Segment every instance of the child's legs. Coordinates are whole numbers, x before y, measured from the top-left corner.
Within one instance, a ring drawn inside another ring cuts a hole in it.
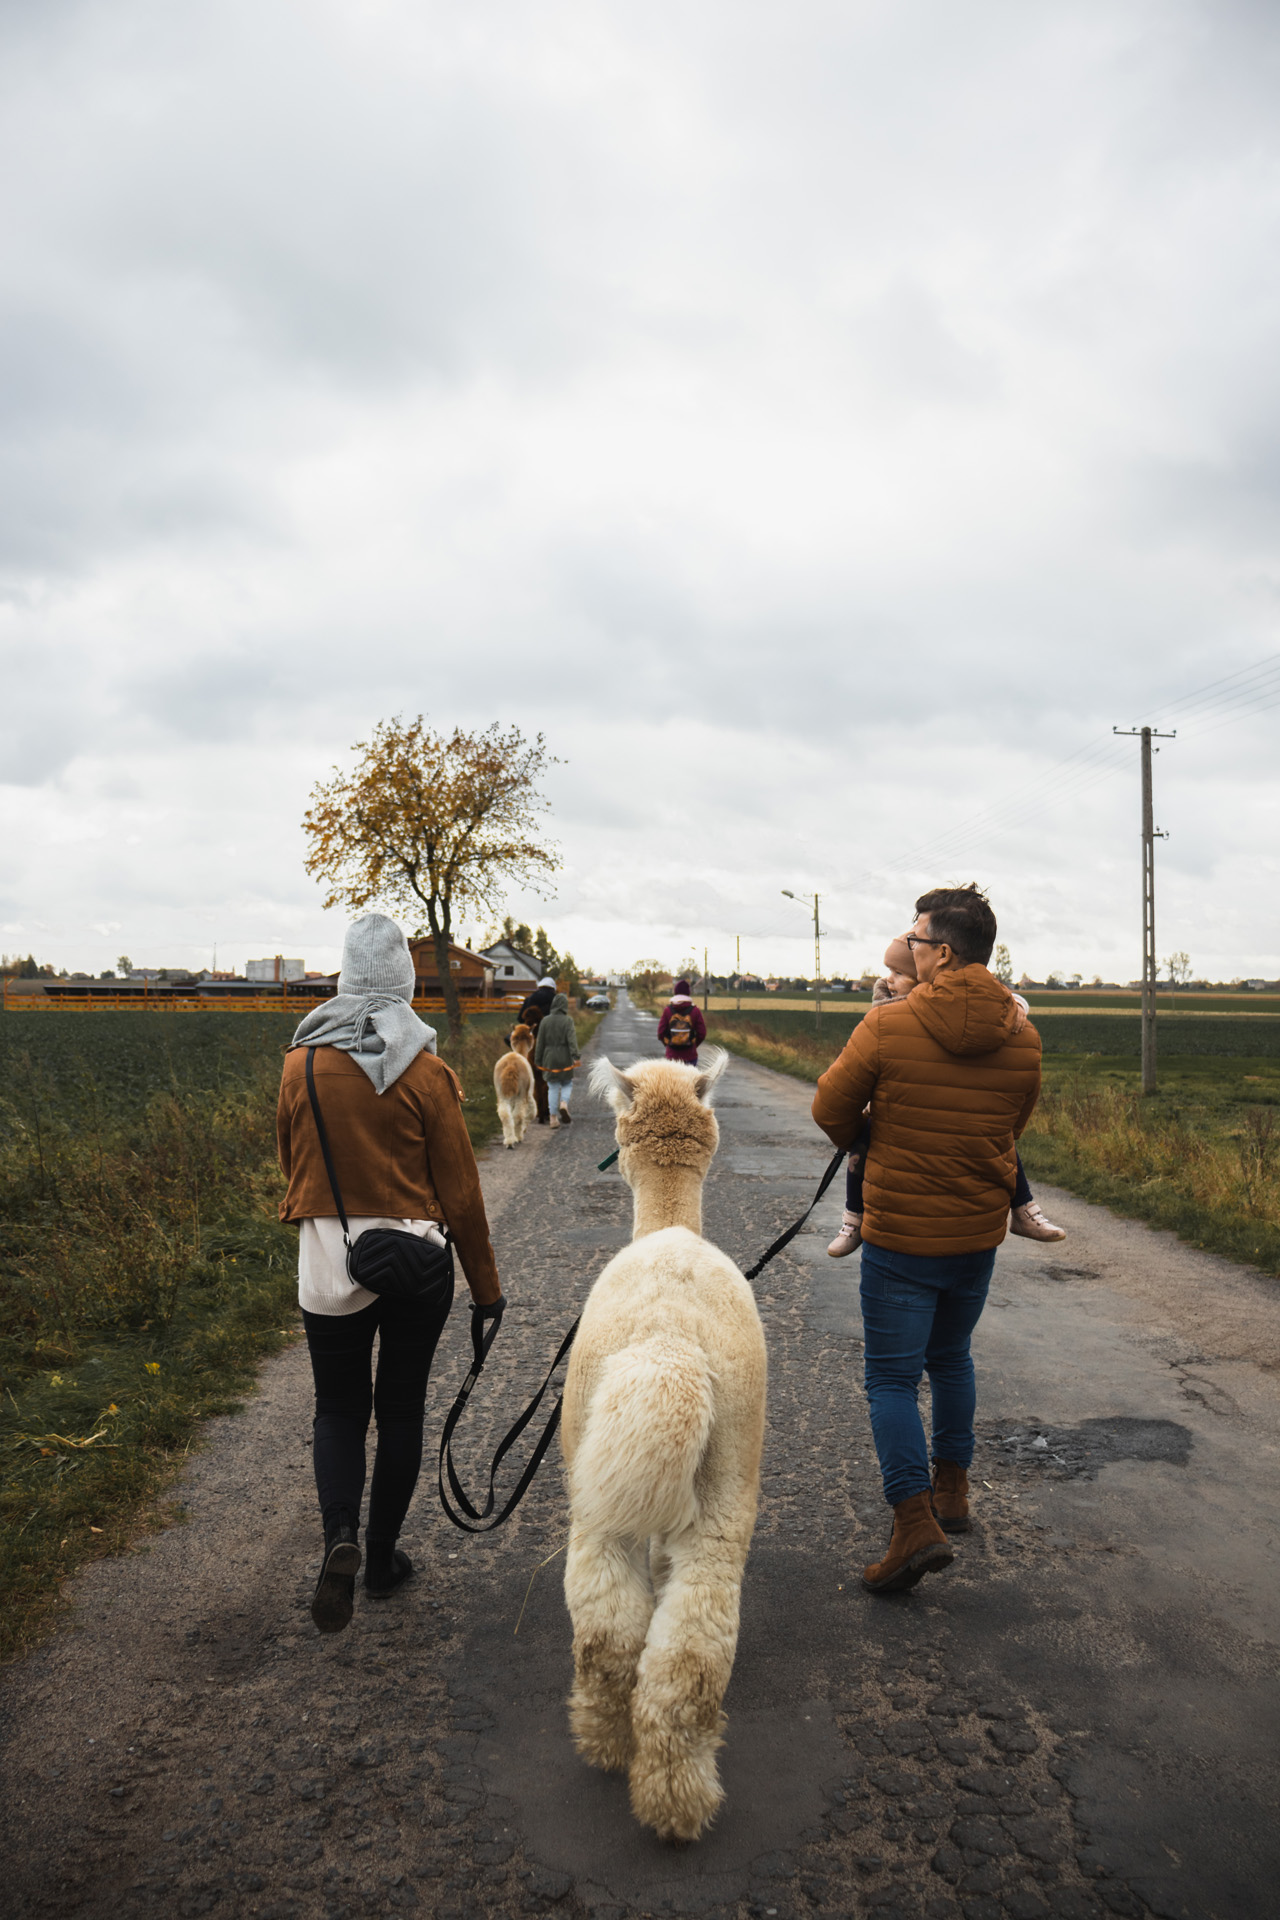
[[[865,1121],[849,1153],[846,1170],[845,1207],[847,1212],[860,1215],[863,1211],[863,1181],[866,1159],[871,1137],[870,1121]]]
[[[1021,1159],[1020,1154],[1015,1154],[1016,1162],[1016,1184],[1011,1206],[1016,1209],[1030,1203],[1033,1197]]]

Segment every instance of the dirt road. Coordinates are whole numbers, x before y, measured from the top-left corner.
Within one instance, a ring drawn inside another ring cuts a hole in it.
[[[449,1529],[425,1480],[405,1536],[421,1576],[391,1602],[361,1605],[347,1635],[320,1640],[306,1613],[316,1560],[306,1354],[298,1347],[265,1368],[261,1392],[239,1417],[216,1422],[182,1485],[187,1523],[77,1582],[75,1625],[5,1677],[0,1781],[9,1837],[0,1909],[15,1916],[293,1916],[582,1914],[877,1915],[880,1920],[1025,1920],[1153,1913],[1171,1920],[1262,1920],[1276,1911],[1278,1590],[1275,1569],[1280,1300],[1265,1279],[1055,1193],[1042,1196],[1072,1230],[1063,1249],[1008,1243],[979,1333],[981,1523],[953,1568],[905,1597],[872,1599],[856,1580],[887,1534],[861,1389],[856,1263],[825,1258],[839,1199],[834,1190],[807,1232],[757,1283],[772,1364],[764,1502],[747,1580],[723,1771],[730,1800],[710,1838],[692,1850],[663,1849],[630,1822],[623,1783],[583,1769],[565,1732],[569,1636],[558,1557],[532,1575],[565,1539],[560,1473],[549,1468],[509,1528],[477,1542]],[[629,1199],[616,1173],[598,1174],[613,1123],[580,1095],[573,1128],[488,1157],[483,1169],[500,1263],[513,1305],[486,1398],[471,1417],[471,1468],[519,1405],[603,1262],[629,1234]],[[745,1266],[807,1200],[826,1157],[802,1085],[734,1060],[721,1092],[722,1147],[708,1184],[706,1230]],[[457,1311],[442,1350],[428,1415],[435,1430],[465,1368],[466,1316]],[[653,1022],[623,1005],[595,1043],[621,1062],[655,1050]]]

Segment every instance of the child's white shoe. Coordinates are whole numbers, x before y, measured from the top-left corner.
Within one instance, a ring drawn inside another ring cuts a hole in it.
[[[835,1258],[845,1257],[857,1249],[862,1243],[861,1225],[862,1215],[853,1213],[846,1209],[843,1213],[841,1227],[836,1237],[829,1245],[827,1251],[829,1256]]]
[[[1032,1201],[1012,1210],[1011,1231],[1013,1235],[1044,1242],[1063,1241],[1067,1236],[1066,1230],[1048,1221],[1038,1204]]]

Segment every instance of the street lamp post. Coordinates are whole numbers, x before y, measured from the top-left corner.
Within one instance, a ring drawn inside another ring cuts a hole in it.
[[[813,912],[815,955],[815,1027],[820,1032],[822,1021],[820,941],[820,919],[819,910],[820,896],[816,891],[813,895]],[[784,896],[800,903],[801,897],[787,889],[782,889]]]

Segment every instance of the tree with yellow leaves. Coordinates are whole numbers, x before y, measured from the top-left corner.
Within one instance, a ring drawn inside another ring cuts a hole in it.
[[[504,730],[496,723],[478,733],[436,734],[420,715],[409,724],[398,717],[378,724],[371,740],[355,744],[356,767],[316,786],[302,824],[309,841],[306,871],[330,886],[325,906],[345,905],[358,911],[375,906],[420,918],[424,909],[452,1032],[459,1031],[461,1015],[448,955],[456,912],[472,909],[493,913],[499,893],[514,885],[533,886],[560,866],[557,850],[537,836],[537,815],[550,810],[537,788],[548,765],[556,764],[540,734],[530,742],[515,728]]]

